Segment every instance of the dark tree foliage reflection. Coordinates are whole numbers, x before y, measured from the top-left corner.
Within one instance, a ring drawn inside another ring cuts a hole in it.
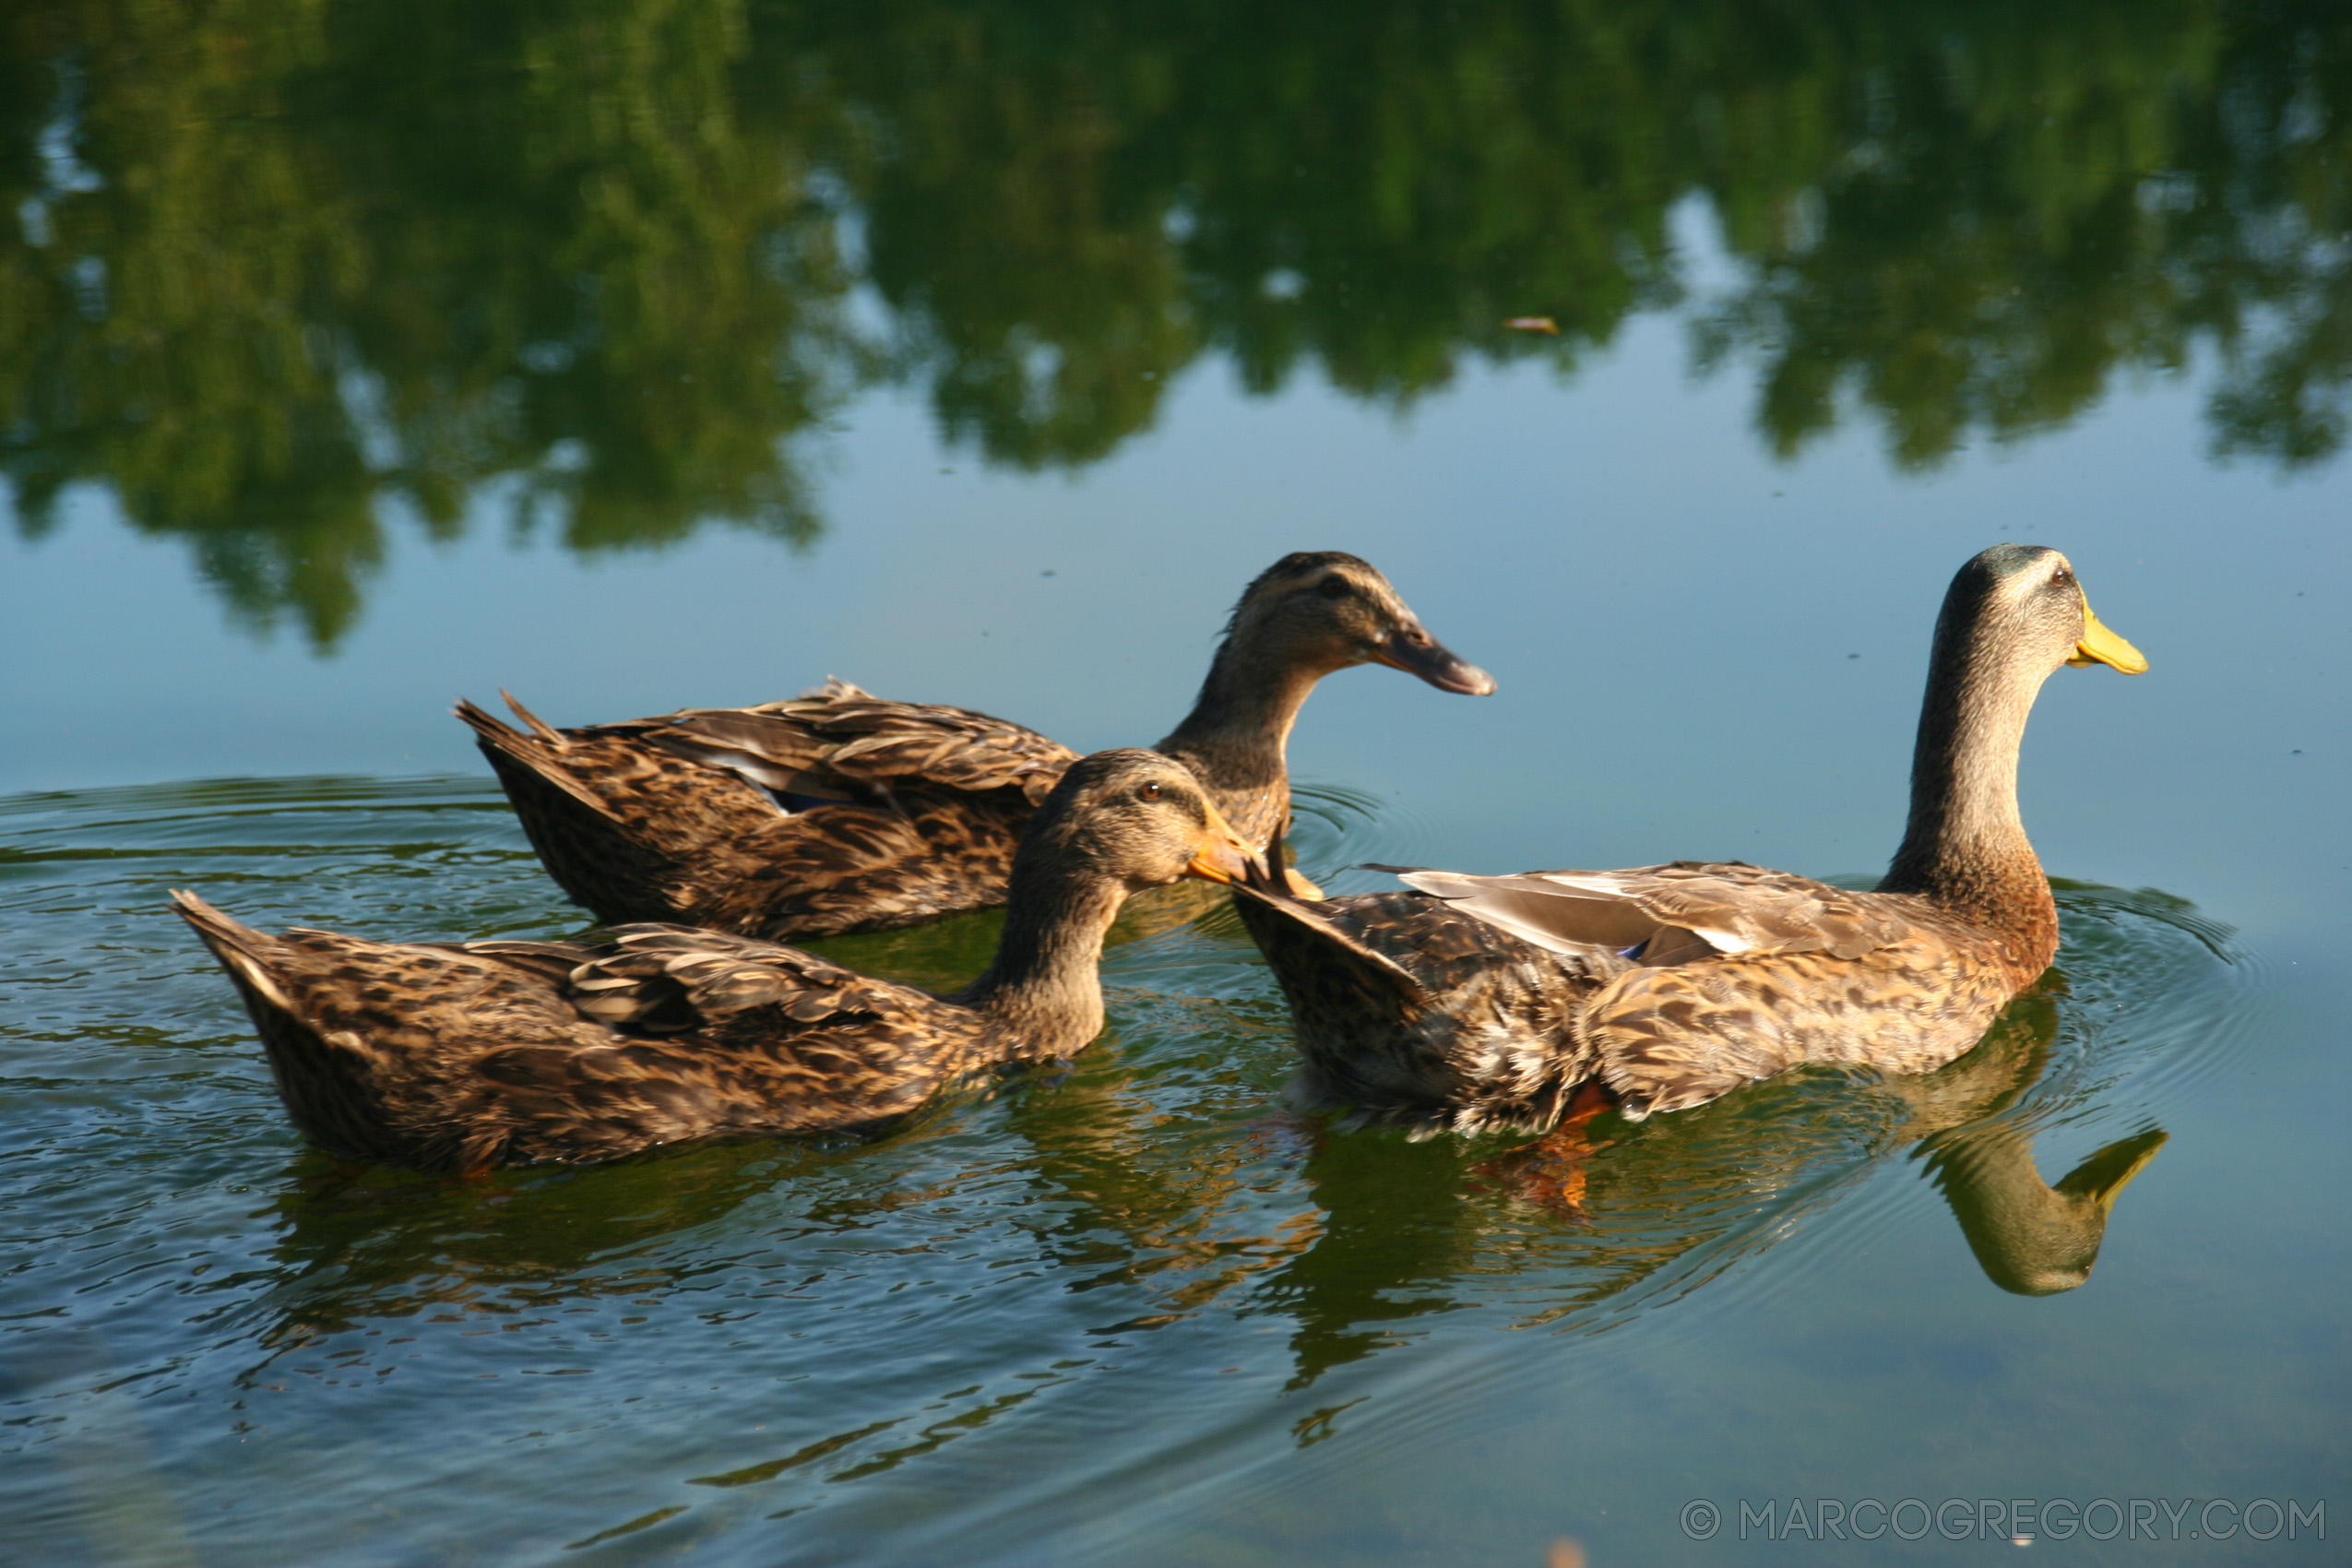
[[[2327,459],[2345,441],[2352,349],[2352,14],[2333,0],[2080,0],[1515,3],[1272,7],[1211,0],[1129,5],[643,0],[481,6],[434,0],[34,0],[0,16],[0,455],[23,533],[41,534],[68,483],[111,486],[138,529],[188,539],[203,573],[256,624],[291,612],[321,647],[350,625],[392,518],[448,535],[484,494],[580,551],[664,543],[714,520],[814,539],[804,450],[849,397],[881,384],[924,388],[948,439],[1023,469],[1091,463],[1152,424],[1171,375],[1211,354],[1264,394],[1308,369],[1358,397],[1398,405],[1446,386],[1465,362],[1546,355],[1565,374],[1640,310],[1687,311],[1700,364],[1755,375],[1759,436],[1785,455],[1849,418],[1874,422],[1904,466],[2074,420],[2122,375],[2212,363],[2215,451],[2289,468]],[[1688,298],[1673,239],[1677,213],[1704,209],[1719,228],[1740,279],[1721,296]],[[1551,315],[1557,339],[1508,334],[1504,317]]]

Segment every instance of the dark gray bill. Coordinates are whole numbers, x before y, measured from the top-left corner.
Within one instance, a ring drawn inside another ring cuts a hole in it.
[[[1376,662],[1413,674],[1439,690],[1464,695],[1491,695],[1496,683],[1487,672],[1459,658],[1415,624],[1396,631],[1374,657]]]

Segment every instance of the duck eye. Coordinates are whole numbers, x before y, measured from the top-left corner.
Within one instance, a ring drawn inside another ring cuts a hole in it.
[[[1343,576],[1335,574],[1324,578],[1317,585],[1317,591],[1325,598],[1336,600],[1347,598],[1355,593],[1354,586]]]
[[[1140,801],[1148,802],[1159,800],[1163,792],[1163,787],[1156,782],[1148,782],[1139,786],[1136,794]]]

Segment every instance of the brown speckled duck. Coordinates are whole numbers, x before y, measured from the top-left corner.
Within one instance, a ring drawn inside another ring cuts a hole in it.
[[[945,997],[856,974],[808,953],[744,938],[659,924],[618,928],[601,941],[389,944],[299,927],[274,936],[243,926],[188,892],[175,895],[176,908],[229,972],[251,1012],[291,1118],[312,1141],[340,1157],[464,1173],[500,1166],[605,1160],[667,1145],[715,1137],[873,1131],[919,1106],[942,1083],[982,1065],[1073,1055],[1099,1033],[1104,1015],[1097,967],[1105,932],[1129,894],[1189,874],[1227,882],[1243,869],[1245,849],[1185,767],[1153,752],[1123,749],[1074,762],[1032,818],[1013,863],[1004,932],[993,964],[966,989]]]
[[[968,709],[885,701],[836,680],[802,697],[743,709],[692,709],[636,721],[556,731],[507,698],[526,728],[518,731],[463,701],[455,711],[474,731],[547,870],[571,897],[606,921],[666,921],[778,940],[900,928],[1001,903],[1020,827],[1077,754],[1033,731]],[[1192,713],[1154,749],[1190,766],[1234,829],[1261,849],[1289,817],[1286,740],[1301,707],[1322,676],[1368,661],[1402,670],[1445,692],[1485,695],[1494,682],[1434,641],[1377,569],[1351,555],[1334,552],[1289,554],[1253,582],[1238,603]]]
[[[1939,1068],[1973,1046],[2002,1006],[2047,968],[2059,944],[2055,903],[2018,815],[2014,779],[2023,731],[2040,683],[2061,664],[2099,662],[2136,674],[2146,660],[2093,616],[2066,558],[2052,549],[2002,544],[1973,558],[1954,578],[1938,622],[1915,755],[1907,832],[1880,888],[1864,894],[1735,861],[1485,876],[1395,867],[1415,891],[1301,903],[1257,867],[1236,901],[1289,999],[1304,1058],[1303,1098],[1420,1131],[1550,1127],[1581,1083],[1598,1081],[1631,1119],[1691,1106],[1802,1063],[1840,1063],[1906,1075]]]

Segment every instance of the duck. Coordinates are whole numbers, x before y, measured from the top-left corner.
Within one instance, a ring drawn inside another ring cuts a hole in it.
[[[519,729],[463,700],[454,711],[473,731],[546,869],[569,897],[606,923],[659,921],[782,942],[898,929],[1001,904],[1022,826],[1078,754],[1030,730],[966,708],[885,700],[835,678],[796,698],[742,709],[687,709],[634,721],[555,730],[503,692]],[[1434,639],[1378,569],[1351,553],[1288,553],[1250,583],[1232,612],[1191,713],[1153,749],[1191,767],[1230,826],[1260,849],[1290,814],[1285,744],[1301,707],[1322,677],[1361,663],[1386,664],[1448,694],[1490,695],[1494,680]]]
[[[760,1135],[877,1134],[918,1110],[943,1084],[983,1067],[1073,1056],[1099,1034],[1105,1018],[1098,966],[1106,931],[1130,894],[1188,875],[1228,883],[1243,870],[1248,850],[1188,768],[1157,753],[1128,748],[1073,762],[1029,820],[1013,861],[1002,935],[992,964],[966,988],[944,995],[858,974],[813,953],[749,938],[662,923],[630,923],[588,940],[392,944],[300,927],[271,935],[244,925],[189,891],[175,892],[172,905],[230,976],[251,1015],[291,1122],[313,1143],[340,1158],[469,1175],[502,1167],[600,1162],[691,1142]]]
[[[1548,1132],[1612,1108],[1631,1121],[1694,1106],[1805,1063],[1907,1075],[1934,1071],[1976,1045],[2002,1007],[2042,975],[2059,947],[2056,904],[2019,815],[2014,779],[2027,715],[2043,683],[2061,666],[2100,664],[2139,674],[2148,661],[2093,614],[2068,558],[2053,548],[2002,543],[1972,557],[1952,580],[1936,624],[1915,748],[1907,831],[1878,888],[1861,893],[1742,862],[1679,861],[1619,871],[1546,871],[1498,876],[1388,865],[1410,890],[1303,901],[1258,860],[1232,892],[1241,918],[1279,982],[1303,1058],[1295,1091],[1304,1104],[1415,1133]]]

